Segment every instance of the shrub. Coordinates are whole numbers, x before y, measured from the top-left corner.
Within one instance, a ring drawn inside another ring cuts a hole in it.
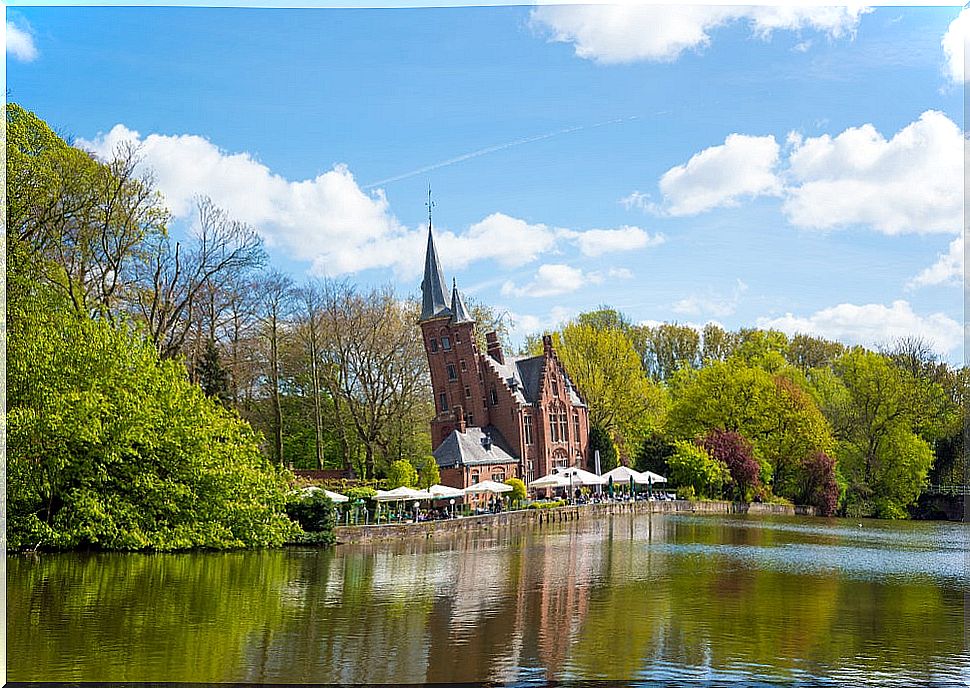
[[[505,480],[505,484],[509,485],[513,488],[509,496],[513,503],[518,503],[524,500],[527,496],[526,487],[522,480],[513,477]]]
[[[713,497],[719,495],[723,485],[731,479],[726,464],[710,457],[704,448],[698,446],[691,442],[680,440],[675,443],[675,451],[668,459],[671,476],[675,483],[682,487],[691,486],[698,497]]]
[[[286,508],[287,515],[300,526],[305,533],[332,533],[336,523],[336,515],[333,502],[322,492],[314,492],[309,495],[296,497],[287,503]]]
[[[388,468],[386,476],[388,489],[394,489],[402,486],[412,488],[417,484],[418,477],[417,472],[410,462],[402,459],[392,462]]]
[[[528,505],[527,509],[546,509],[559,507],[567,505],[566,504],[565,500],[560,499],[555,501],[547,502],[533,502]]]
[[[697,498],[696,492],[693,486],[678,487],[676,494],[678,499],[690,501],[695,501]]]
[[[713,460],[722,461],[727,467],[735,487],[736,498],[741,501],[749,501],[752,492],[759,487],[760,464],[755,460],[752,444],[745,438],[737,432],[714,429],[708,432],[704,437],[701,444]]]

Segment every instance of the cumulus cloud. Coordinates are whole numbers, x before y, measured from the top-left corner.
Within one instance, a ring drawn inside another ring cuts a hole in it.
[[[595,229],[574,233],[575,241],[583,255],[591,257],[596,257],[606,253],[630,251],[661,244],[666,240],[662,234],[652,235],[637,226],[623,226],[615,229]]]
[[[774,171],[779,161],[779,145],[773,136],[751,136],[734,133],[726,138],[724,144],[708,148],[692,156],[686,164],[676,166],[665,172],[658,183],[664,199],[663,212],[675,216],[696,214],[716,207],[737,205],[739,198],[781,193],[781,182]]]
[[[917,288],[927,286],[946,284],[961,284],[964,276],[964,242],[963,237],[958,237],[950,243],[947,253],[940,255],[935,263],[922,271],[907,284],[907,288]]]
[[[621,64],[641,61],[674,62],[684,51],[704,49],[711,41],[711,30],[736,21],[747,22],[754,37],[769,39],[775,31],[793,31],[814,30],[834,38],[854,35],[862,15],[870,10],[861,6],[823,7],[739,7],[690,5],[680,6],[661,6],[632,3],[619,3],[606,5],[539,6],[530,15],[531,26],[541,33],[545,33],[551,42],[571,43],[578,57],[602,64]]]
[[[551,331],[556,329],[562,324],[570,319],[576,312],[563,306],[555,306],[545,315],[510,313],[511,322],[510,331],[514,336],[519,337]]]
[[[918,120],[907,125],[888,140],[871,124],[847,129],[833,138],[828,135],[801,140],[798,136],[790,138],[793,145],[789,158],[787,197],[782,208],[791,223],[802,227],[824,229],[856,224],[866,225],[885,234],[947,232],[958,232],[962,226],[963,202],[963,137],[958,126],[940,111],[925,111]]]
[[[738,278],[730,296],[711,294],[705,296],[693,295],[678,301],[671,307],[674,312],[689,315],[707,314],[720,317],[727,316],[734,313],[743,295],[747,291],[748,285]]]
[[[738,203],[740,199],[766,195],[783,196],[782,210],[790,223],[803,228],[830,229],[852,225],[867,226],[885,234],[951,232],[961,231],[963,211],[963,156],[964,138],[958,126],[944,114],[931,109],[887,139],[871,124],[848,128],[836,136],[825,135],[807,138],[793,132],[787,137],[787,156],[781,156],[774,136],[749,136],[735,133],[727,137],[724,144],[705,149],[663,174],[658,183],[664,202],[652,204],[645,193],[635,192],[621,201],[627,206],[667,215],[690,215]]]
[[[575,291],[586,285],[603,283],[606,279],[623,280],[632,279],[634,273],[626,268],[611,268],[606,271],[586,271],[564,264],[543,264],[537,270],[532,280],[524,285],[518,286],[512,281],[505,281],[500,292],[507,296],[539,298],[558,295]]]
[[[757,327],[777,329],[791,335],[798,333],[820,336],[841,341],[847,344],[859,344],[870,347],[876,347],[888,344],[900,337],[919,336],[931,343],[936,351],[944,357],[960,347],[963,336],[963,329],[960,323],[942,313],[935,313],[925,316],[915,313],[908,301],[896,300],[889,306],[878,304],[857,305],[845,303],[821,310],[809,316],[797,316],[790,313],[778,318],[758,318]]]
[[[947,75],[953,83],[961,84],[966,82],[964,55],[966,42],[970,36],[970,10],[964,9],[950,24],[941,41],[942,46],[946,60],[946,67]]]
[[[34,41],[34,38],[29,28],[25,27],[21,27],[8,20],[5,23],[5,29],[6,53],[21,61],[29,62],[37,58],[39,54]]]

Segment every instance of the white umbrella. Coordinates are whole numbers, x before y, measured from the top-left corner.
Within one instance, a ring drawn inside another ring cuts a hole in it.
[[[341,503],[348,502],[349,498],[345,496],[319,487],[311,485],[298,491],[302,496],[309,496],[313,494],[322,492],[332,501],[336,503]]]
[[[472,494],[490,492],[495,494],[513,491],[512,486],[503,483],[499,483],[491,480],[486,480],[481,482],[470,485],[463,490],[464,494]]]
[[[605,473],[601,476],[604,480],[608,481],[612,476],[614,484],[628,484],[631,476],[636,484],[645,484],[662,482],[666,482],[666,479],[656,474],[648,472],[638,472],[626,466],[621,465]]]
[[[565,478],[567,482],[571,482],[572,485],[603,485],[607,482],[604,478],[595,474],[576,467],[570,467],[560,471],[559,475]]]
[[[428,488],[428,491],[436,498],[461,498],[465,493],[460,489],[455,488],[448,486],[437,484]]]
[[[552,473],[545,476],[543,476],[529,483],[528,487],[537,489],[548,488],[568,487],[569,483],[569,480],[561,475]]]
[[[392,490],[386,491],[377,491],[376,495],[372,497],[375,501],[382,502],[390,502],[414,500],[429,499],[433,497],[430,492],[416,490],[402,486]]]

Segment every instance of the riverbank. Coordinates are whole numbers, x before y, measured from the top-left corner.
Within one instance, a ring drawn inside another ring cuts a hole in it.
[[[674,512],[689,513],[784,515],[796,515],[815,516],[815,508],[808,506],[795,506],[775,504],[745,503],[722,501],[695,501],[678,500],[672,501],[611,502],[585,505],[566,506],[548,509],[528,509],[437,521],[357,526],[337,526],[335,530],[337,544],[344,544],[406,538],[425,538],[471,530],[518,527],[534,524],[556,523],[584,519],[593,519],[616,514],[670,513]]]

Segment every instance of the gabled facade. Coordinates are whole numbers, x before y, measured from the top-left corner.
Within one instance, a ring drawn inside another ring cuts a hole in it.
[[[586,406],[555,353],[550,336],[543,337],[543,354],[531,357],[506,358],[495,332],[486,333],[487,351],[481,352],[476,343],[475,325],[454,282],[449,298],[430,227],[422,291],[422,310],[419,323],[428,357],[436,414],[431,424],[432,447],[444,484],[460,488],[487,479],[500,481],[516,476],[528,482],[551,472],[553,467],[575,466],[590,469],[588,412]]]

